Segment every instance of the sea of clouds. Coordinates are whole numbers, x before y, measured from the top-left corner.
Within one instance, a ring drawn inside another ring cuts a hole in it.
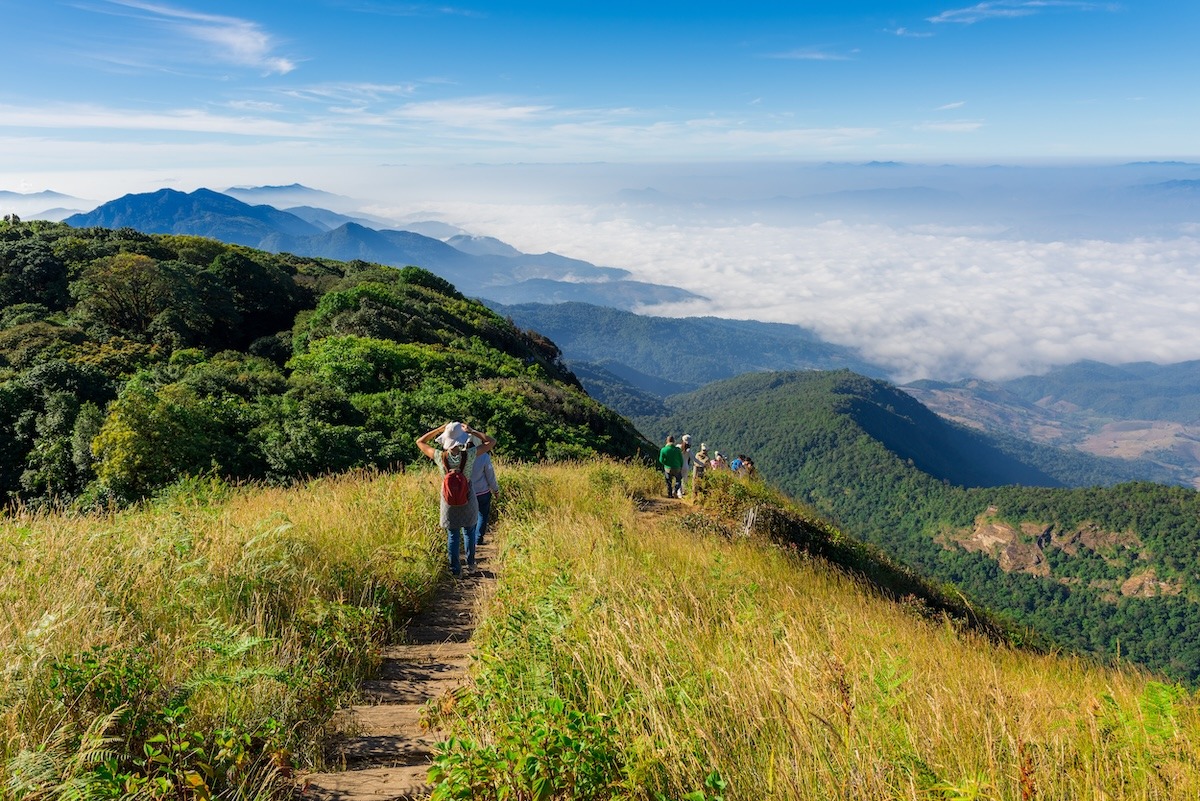
[[[834,220],[802,225],[738,221],[648,219],[619,205],[440,203],[429,211],[476,234],[493,236],[530,253],[549,251],[629,270],[637,280],[680,286],[706,299],[638,310],[667,317],[704,315],[792,323],[813,329],[826,341],[858,348],[866,358],[890,369],[895,380],[980,378],[1002,380],[1087,358],[1115,364],[1134,361],[1177,362],[1200,357],[1200,235],[1184,230],[1168,238],[1090,239],[1039,241],[993,237],[988,230],[874,224]]]
[[[684,287],[705,299],[639,310],[662,316],[708,315],[790,323],[812,329],[828,342],[858,348],[865,358],[890,370],[894,380],[982,378],[999,381],[1079,360],[1176,362],[1200,358],[1200,163],[1154,162],[1099,166],[968,167],[879,164],[547,165],[464,165],[429,169],[386,164],[356,176],[341,169],[293,175],[286,181],[241,173],[209,174],[190,183],[211,188],[298,181],[339,194],[345,204],[321,203],[342,212],[362,211],[390,220],[434,219],[508,243],[527,253],[551,252],[629,271],[636,280]],[[89,196],[114,197],[112,176],[100,175]],[[49,179],[19,188],[63,187]],[[157,177],[139,191],[162,187]]]

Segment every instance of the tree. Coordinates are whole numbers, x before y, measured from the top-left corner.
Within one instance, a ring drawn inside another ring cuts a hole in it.
[[[156,335],[173,347],[195,340],[211,326],[211,319],[193,281],[182,265],[132,253],[120,253],[94,261],[70,287],[71,295],[77,299],[76,313],[108,334],[123,334],[140,341],[151,341]]]

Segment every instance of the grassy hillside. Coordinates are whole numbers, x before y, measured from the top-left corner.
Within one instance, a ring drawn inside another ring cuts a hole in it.
[[[961,585],[970,595],[1049,636],[1063,646],[1137,661],[1188,680],[1200,679],[1200,580],[1195,571],[1200,551],[1200,494],[1183,488],[1141,483],[1086,489],[1038,487],[1038,470],[1020,466],[976,435],[940,422],[901,391],[853,374],[812,372],[739,377],[669,401],[672,417],[642,423],[647,434],[687,431],[721,450],[749,453],[768,479],[927,576]]]
[[[529,475],[505,525],[505,556],[500,588],[487,607],[474,689],[453,707],[461,738],[439,763],[449,781],[438,798],[530,796],[538,786],[561,798],[654,797],[708,799],[961,799],[1188,798],[1200,788],[1193,752],[1199,732],[1194,699],[1185,691],[1134,672],[1103,669],[1078,659],[1041,655],[1000,644],[933,613],[913,598],[897,604],[866,581],[800,549],[765,537],[736,538],[744,504],[780,504],[736,488],[713,492],[702,514],[684,503],[637,501],[657,495],[657,476],[612,465],[586,469],[550,468]]]
[[[208,791],[222,798],[282,798],[292,769],[320,764],[332,714],[376,664],[376,646],[401,628],[445,570],[445,534],[438,529],[433,475],[389,476],[353,474],[288,489],[233,489],[216,482],[187,482],[151,505],[105,516],[20,515],[0,520],[0,553],[6,554],[0,585],[4,613],[0,622],[0,799],[205,798]]]
[[[633,455],[647,444],[627,421],[587,396],[551,341],[515,326],[427,270],[276,255],[198,237],[140,234],[133,230],[75,229],[58,223],[0,223],[0,453],[0,503],[94,505],[143,497],[185,474],[278,482],[365,466],[387,469],[419,458],[413,437],[449,419],[463,419],[498,438],[500,453],[511,458],[548,459]]]
[[[1012,647],[953,605],[949,593],[914,579],[902,597],[895,566],[762,487],[717,480],[703,506],[657,500],[658,475],[644,468],[593,460],[585,465],[501,466],[500,586],[485,604],[472,685],[429,709],[459,735],[438,760],[443,798],[897,799],[1028,798],[1192,799],[1200,789],[1200,718],[1188,691],[1137,672]],[[0,578],[6,613],[0,624],[0,798],[156,798],[277,798],[289,795],[289,773],[318,766],[329,714],[373,663],[373,651],[420,602],[444,569],[431,472],[404,475],[355,474],[285,490],[191,482],[145,508],[96,518],[32,516],[0,522],[3,552],[22,554]],[[752,505],[766,524],[741,537],[743,513]]]

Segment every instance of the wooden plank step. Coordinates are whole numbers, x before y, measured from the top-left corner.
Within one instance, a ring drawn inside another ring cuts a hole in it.
[[[300,796],[303,801],[413,801],[427,797],[433,791],[427,780],[428,764],[414,766],[373,768],[333,773],[314,774],[303,779]]]

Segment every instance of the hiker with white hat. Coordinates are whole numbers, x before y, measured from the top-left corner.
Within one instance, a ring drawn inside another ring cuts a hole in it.
[[[685,493],[683,483],[688,482],[693,472],[694,462],[694,454],[691,448],[691,439],[690,434],[684,434],[681,439],[681,443],[679,447],[683,456],[682,475],[679,489],[677,493],[677,497],[682,497]]]
[[[448,533],[448,555],[451,572],[456,577],[461,574],[460,555],[460,539],[466,542],[467,570],[472,573],[476,570],[475,549],[475,531],[479,516],[478,502],[471,486],[472,470],[476,459],[494,448],[496,440],[460,422],[452,421],[431,430],[417,438],[416,443],[421,452],[438,465],[443,477],[440,499],[440,524]]]

